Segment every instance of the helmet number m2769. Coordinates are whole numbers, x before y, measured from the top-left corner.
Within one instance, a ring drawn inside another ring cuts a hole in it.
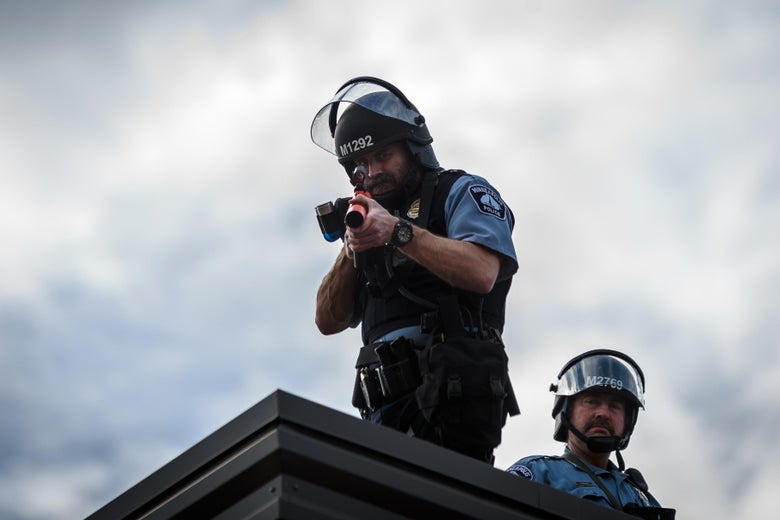
[[[340,145],[340,153],[342,157],[351,154],[355,152],[369,147],[373,145],[373,138],[370,134],[363,137],[358,138],[347,142]]]
[[[585,388],[588,388],[593,386],[597,386],[608,387],[613,389],[622,390],[624,385],[622,380],[615,378],[611,377],[599,376],[586,376]]]

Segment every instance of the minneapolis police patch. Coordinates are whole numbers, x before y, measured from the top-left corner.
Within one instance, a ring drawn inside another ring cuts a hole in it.
[[[469,193],[474,201],[479,211],[485,214],[493,216],[501,220],[506,219],[506,207],[504,202],[494,190],[488,187],[481,185],[473,185],[469,187]]]
[[[517,475],[525,477],[529,479],[533,479],[533,475],[531,471],[527,466],[523,465],[512,465],[507,471],[517,474]]]

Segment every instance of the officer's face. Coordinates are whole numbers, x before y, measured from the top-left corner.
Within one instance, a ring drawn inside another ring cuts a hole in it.
[[[588,437],[595,436],[622,436],[625,425],[625,400],[613,394],[605,393],[587,392],[575,397],[571,407],[569,419],[573,426]]]
[[[374,196],[389,192],[402,187],[409,172],[410,162],[408,150],[403,143],[397,142],[385,146],[373,152],[361,156],[356,160],[357,164],[366,168],[367,176],[364,184],[367,190]]]

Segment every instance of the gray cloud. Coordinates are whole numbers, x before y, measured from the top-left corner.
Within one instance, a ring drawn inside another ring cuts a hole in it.
[[[83,517],[279,387],[348,413],[357,332],[322,338],[313,325],[314,291],[337,251],[320,237],[311,208],[350,190],[342,169],[307,138],[312,115],[351,75],[374,74],[399,84],[430,120],[438,156],[447,167],[463,167],[492,179],[514,210],[520,267],[510,296],[506,336],[524,415],[509,422],[495,464],[501,468],[532,452],[555,452],[547,386],[565,360],[591,346],[622,348],[639,359],[648,377],[648,404],[626,458],[642,469],[658,497],[687,517],[758,517],[768,510],[780,475],[766,461],[775,459],[778,326],[775,322],[778,253],[771,224],[778,220],[778,124],[777,9],[772,2],[652,4],[505,2],[491,11],[480,4],[400,2],[378,19],[371,7],[358,2],[201,2],[182,4],[139,2],[111,6],[93,2],[0,4],[0,149],[0,347],[0,403],[7,418],[0,426],[0,516],[26,519]]]

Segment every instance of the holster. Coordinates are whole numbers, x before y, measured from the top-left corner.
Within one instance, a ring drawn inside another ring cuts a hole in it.
[[[361,411],[364,418],[383,405],[413,390],[420,384],[421,378],[416,351],[413,342],[401,337],[389,342],[374,343],[361,348],[356,363],[357,372],[353,393],[352,404]]]

